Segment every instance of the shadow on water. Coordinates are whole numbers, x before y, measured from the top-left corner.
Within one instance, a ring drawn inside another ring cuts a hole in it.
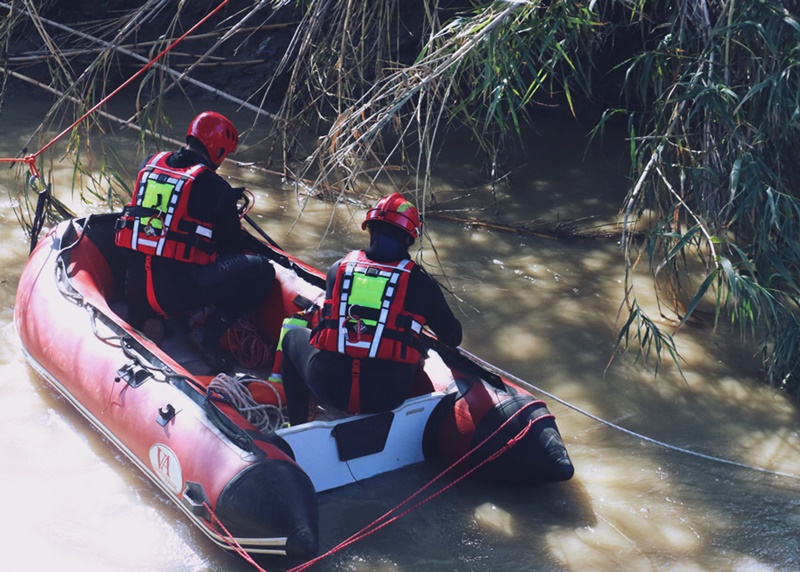
[[[470,478],[447,488],[453,479],[447,475],[427,489],[421,490],[438,476],[443,467],[422,465],[393,474],[376,477],[370,481],[321,495],[322,528],[330,532],[323,550],[328,550],[349,536],[375,523],[397,518],[386,527],[371,533],[362,540],[329,557],[329,564],[337,569],[349,562],[389,563],[399,570],[515,570],[520,566],[520,544],[526,557],[535,558],[537,570],[560,569],[557,558],[552,554],[547,542],[548,532],[557,529],[574,529],[593,526],[595,522],[590,500],[579,480],[558,484],[527,487],[493,486]]]
[[[704,569],[725,568],[733,564],[748,569],[794,570],[800,563],[800,541],[788,530],[799,522],[795,514],[800,471],[796,406],[751,380],[743,379],[736,364],[751,361],[738,355],[740,346],[721,347],[709,342],[709,332],[683,331],[682,342],[695,338],[707,354],[685,366],[686,382],[667,366],[657,379],[642,374],[624,357],[603,373],[601,363],[591,364],[591,342],[586,338],[584,328],[562,323],[553,326],[559,333],[559,340],[550,340],[550,350],[557,354],[574,356],[574,341],[579,339],[580,355],[559,361],[558,383],[545,381],[548,390],[593,414],[638,435],[631,435],[565,411],[551,402],[576,465],[576,476],[590,483],[589,496],[594,499],[598,518],[614,531],[639,553],[626,558],[646,561],[657,568],[670,566],[677,556]],[[790,477],[761,472],[762,468],[772,472],[788,473]],[[542,376],[523,376],[539,384]],[[530,371],[530,366],[520,365],[518,371]],[[668,446],[652,444],[650,438]],[[605,551],[616,545],[611,540]]]
[[[638,437],[607,426],[574,409],[545,399],[555,414],[596,521],[572,536],[551,534],[547,543],[557,562],[569,569],[592,565],[604,571],[623,564],[659,569],[679,562],[702,569],[726,568],[791,570],[800,566],[800,542],[779,519],[788,519],[793,527],[799,520],[784,507],[795,507],[800,463],[796,405],[758,382],[759,363],[750,345],[722,326],[705,323],[686,325],[675,340],[683,357],[683,379],[666,355],[655,378],[652,364],[645,370],[627,354],[610,363],[620,323],[615,316],[622,293],[620,269],[621,254],[613,241],[529,239],[474,229],[462,239],[456,229],[439,226],[435,237],[447,263],[448,284],[459,298],[466,329],[464,348],[475,348],[508,371],[576,407],[642,436]],[[518,221],[536,214],[535,200],[517,198],[511,217]],[[655,299],[640,285],[639,298],[657,318]],[[701,457],[693,453],[733,461],[741,466]],[[657,446],[647,439],[657,440],[673,448]],[[760,472],[761,468],[790,476]]]

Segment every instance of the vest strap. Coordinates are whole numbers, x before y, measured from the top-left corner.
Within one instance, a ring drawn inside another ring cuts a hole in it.
[[[168,318],[166,313],[157,301],[152,276],[152,255],[146,255],[145,261],[146,279],[146,290],[148,302],[153,310],[162,317]]]
[[[196,223],[187,222],[178,224],[178,228],[186,234],[177,233],[173,230],[167,231],[166,238],[177,244],[183,245],[186,249],[195,248],[207,254],[213,254],[216,250],[216,245],[208,240],[203,240],[209,234],[204,230],[198,233],[198,229],[205,229]],[[132,218],[119,218],[116,224],[116,230],[125,229],[133,229],[136,221]],[[131,215],[137,218],[150,215],[158,211],[144,207],[135,207],[138,209],[142,209],[139,214]],[[131,213],[125,210],[124,214],[128,215]]]
[[[348,413],[360,413],[360,377],[361,359],[353,359],[351,367],[351,386],[348,407]]]
[[[128,217],[137,218],[150,217],[154,215],[158,216],[163,215],[162,211],[153,208],[135,205],[126,205],[122,211],[122,217]]]

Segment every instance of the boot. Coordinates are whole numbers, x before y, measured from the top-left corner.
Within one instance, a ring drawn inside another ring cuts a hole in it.
[[[146,320],[141,328],[141,332],[158,346],[162,344],[166,336],[166,328],[163,320],[158,317],[151,317]]]

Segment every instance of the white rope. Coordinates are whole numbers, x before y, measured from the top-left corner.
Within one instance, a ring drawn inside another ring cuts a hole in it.
[[[232,377],[220,372],[209,384],[209,388],[228,399],[233,406],[250,422],[262,432],[276,431],[285,425],[285,420],[282,408],[283,404],[279,392],[269,383],[258,379],[246,377]],[[275,394],[278,405],[256,403],[247,385],[256,383],[267,386]]]
[[[520,385],[529,387],[533,390],[581,414],[602,424],[636,438],[663,448],[712,461],[760,472],[767,474],[800,480],[800,476],[790,473],[768,469],[701,453],[673,445],[642,435],[599,417],[539,388],[532,384],[498,368],[459,347],[459,351],[488,370],[495,373]]]

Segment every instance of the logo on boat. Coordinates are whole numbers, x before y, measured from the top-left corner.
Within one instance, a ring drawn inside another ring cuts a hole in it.
[[[157,443],[150,448],[149,455],[150,461],[152,466],[155,471],[169,487],[176,494],[181,492],[183,482],[182,477],[182,473],[179,461],[176,455],[170,448],[163,444]]]

